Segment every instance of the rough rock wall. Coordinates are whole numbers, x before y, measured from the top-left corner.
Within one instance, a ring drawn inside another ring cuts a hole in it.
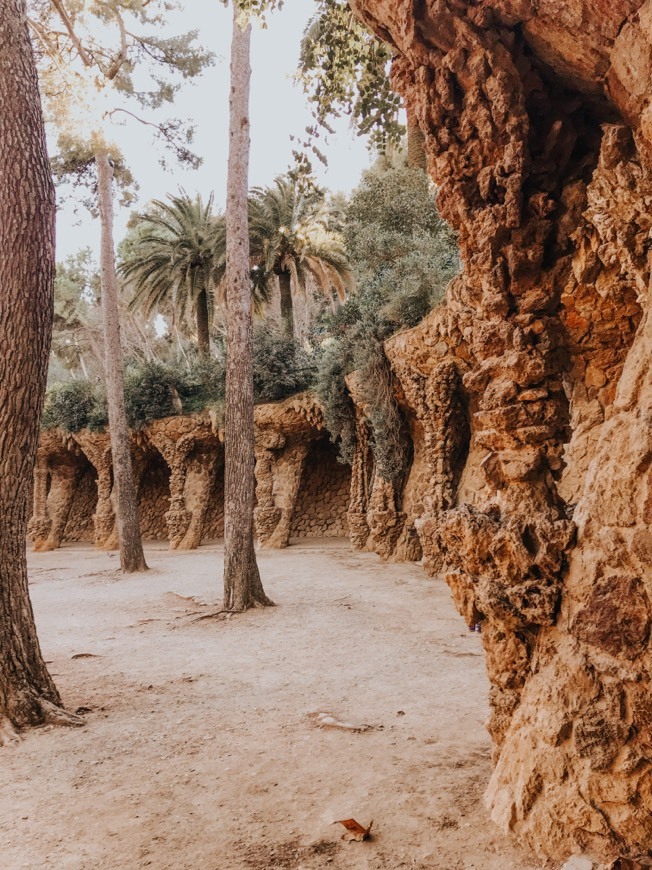
[[[166,524],[166,513],[169,507],[170,499],[170,470],[162,456],[153,450],[148,456],[145,468],[140,477],[138,488],[138,505],[142,538],[146,541],[164,541],[168,539],[168,532]]]
[[[426,514],[414,522],[428,568],[443,569],[459,609],[469,622],[481,620],[491,686],[489,730],[496,744],[496,770],[487,796],[495,819],[556,860],[581,851],[601,860],[648,855],[652,846],[649,670],[652,555],[645,536],[649,521],[650,424],[646,361],[651,345],[647,320],[651,199],[649,186],[652,133],[652,1],[530,0],[353,0],[357,12],[397,51],[393,78],[424,131],[430,171],[439,188],[439,210],[458,232],[464,271],[449,289],[439,353],[427,330],[421,329],[419,352],[397,349],[391,363],[422,430],[420,451],[442,485],[421,498]],[[442,433],[460,390],[449,386],[457,373],[471,417],[469,455],[457,489],[446,466],[455,452],[445,445],[426,444],[425,432]]]
[[[291,536],[321,536],[346,535],[345,526],[341,520],[341,501],[343,496],[348,505],[348,479],[346,473],[335,470],[333,451],[326,446],[322,412],[312,394],[302,394],[279,403],[258,406],[255,411],[256,479],[256,507],[254,516],[257,538],[266,547],[282,548],[288,545]],[[332,516],[326,516],[326,495],[333,497]],[[324,490],[318,489],[320,482]]]
[[[337,450],[326,438],[313,443],[306,457],[302,481],[298,493],[293,513],[290,536],[315,538],[328,537],[344,537],[348,536],[347,513],[351,481],[351,472],[349,467],[337,461]]]
[[[208,541],[215,540],[219,540],[224,538],[224,467],[221,463],[217,469],[212,488],[209,495],[205,524],[202,540]]]

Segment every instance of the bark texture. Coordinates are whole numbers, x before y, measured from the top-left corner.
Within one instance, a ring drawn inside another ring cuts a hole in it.
[[[278,273],[280,297],[281,319],[281,327],[285,335],[291,339],[294,335],[294,317],[291,276],[290,271],[282,271]]]
[[[0,225],[0,745],[16,737],[16,730],[54,720],[67,720],[59,696],[40,652],[29,594],[26,559],[26,537],[30,500],[49,355],[53,309],[54,256],[54,192],[47,154],[34,59],[28,33],[24,0],[5,0],[0,17]]]
[[[98,177],[98,198],[101,226],[101,297],[105,360],[105,380],[109,418],[109,427],[112,459],[116,522],[120,552],[121,567],[126,573],[147,570],[142,544],[137,500],[124,398],[123,357],[120,335],[120,325],[118,303],[118,292],[113,235],[113,195],[112,191],[113,171],[109,156],[104,148],[98,147],[95,155]]]
[[[206,290],[202,290],[198,295],[196,303],[196,320],[198,340],[198,349],[201,356],[207,357],[210,353],[209,307],[208,306],[208,298]]]
[[[648,0],[511,2],[354,0],[356,11],[397,51],[393,78],[423,130],[430,171],[438,186],[440,211],[458,232],[464,270],[449,288],[447,305],[411,333],[386,343],[403,403],[411,410],[417,456],[400,507],[417,532],[428,569],[444,572],[459,609],[469,622],[481,621],[491,687],[489,730],[495,742],[496,767],[487,795],[494,819],[557,861],[582,852],[595,861],[647,858],[652,849],[652,698],[649,692],[652,559],[650,536],[649,314],[650,166],[652,139],[652,3]],[[378,492],[378,516],[399,511],[387,493]],[[471,430],[462,435],[464,408]]]
[[[226,284],[227,306],[227,353],[225,431],[225,544],[224,567],[224,609],[232,611],[243,611],[252,606],[274,604],[264,593],[254,550],[254,508],[255,502],[252,295],[249,266],[248,206],[249,132],[250,48],[251,26],[240,26],[238,5],[234,1],[231,54],[230,125],[226,220],[227,230]]]

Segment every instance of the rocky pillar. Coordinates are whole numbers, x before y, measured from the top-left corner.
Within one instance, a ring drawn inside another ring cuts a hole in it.
[[[420,427],[420,437],[414,448],[423,455],[415,456],[416,474],[419,479],[411,483],[412,489],[418,489],[418,494],[412,494],[412,501],[418,501],[420,512],[413,525],[418,536],[424,560],[424,567],[433,575],[444,567],[444,556],[439,547],[438,530],[446,512],[454,506],[461,472],[468,450],[470,432],[462,386],[460,360],[449,358],[435,362],[425,375],[395,346],[388,349],[388,354],[410,409],[415,415]],[[409,533],[413,526],[407,523],[405,532]]]
[[[397,510],[396,495],[394,484],[376,475],[373,480],[366,516],[366,522],[369,532],[365,545],[365,549],[376,553],[385,559],[391,557],[395,550],[397,542],[404,528],[406,516],[404,512]]]
[[[367,520],[367,514],[370,492],[370,478],[373,472],[373,456],[369,443],[368,425],[360,409],[356,405],[356,434],[352,468],[349,508],[347,514],[347,521],[349,532],[349,537],[354,550],[363,550],[369,536],[369,528]]]
[[[271,537],[281,518],[281,510],[276,504],[274,495],[275,471],[276,458],[275,451],[280,451],[286,444],[285,438],[280,432],[269,429],[256,430],[255,447],[256,507],[254,513],[255,532],[258,542],[264,545]]]
[[[44,549],[52,524],[48,511],[47,501],[49,472],[47,456],[39,449],[34,475],[33,506],[33,514],[28,527],[28,533],[34,542],[34,549],[38,551]]]
[[[303,441],[288,445],[273,464],[274,478],[274,501],[280,513],[276,526],[266,539],[260,541],[270,548],[284,548],[288,546],[293,516],[301,483],[305,460],[309,450],[309,443]]]
[[[191,456],[187,466],[184,494],[186,507],[190,514],[190,519],[185,535],[178,545],[177,550],[190,550],[195,549],[200,545],[212,490],[215,482],[216,473],[220,463],[223,463],[223,451],[215,445],[211,444],[207,450],[196,449]]]
[[[49,531],[46,540],[35,539],[35,550],[46,551],[57,549],[61,546],[72,503],[79,481],[79,468],[74,464],[57,464],[50,470],[50,487],[47,499],[47,513],[51,521]]]
[[[185,490],[188,462],[188,458],[195,445],[195,439],[192,434],[187,433],[176,439],[164,431],[154,430],[150,427],[148,434],[149,439],[164,458],[170,470],[169,486],[170,490],[170,500],[169,509],[165,515],[170,545],[170,550],[178,549],[184,539],[192,518],[191,511],[186,507]]]
[[[108,433],[82,431],[74,434],[74,439],[79,445],[88,459],[95,468],[97,473],[97,487],[98,497],[95,513],[93,518],[96,546],[104,549],[117,549],[117,533],[114,508],[112,498],[113,479],[110,441]]]

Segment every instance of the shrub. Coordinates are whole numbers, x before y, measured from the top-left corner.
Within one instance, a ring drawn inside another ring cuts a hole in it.
[[[108,422],[108,418],[105,397],[102,388],[88,381],[75,380],[64,383],[57,384],[48,391],[46,398],[42,422],[43,428],[53,428],[58,427],[70,432],[76,432],[86,427],[94,431],[103,429]]]
[[[314,380],[316,369],[314,356],[305,351],[293,338],[273,333],[265,329],[260,329],[255,332],[254,343],[254,359],[253,363],[254,396],[256,402],[268,402],[280,400],[309,388]]]
[[[140,429],[153,420],[175,415],[180,411],[177,387],[178,377],[173,368],[159,363],[149,362],[142,364],[128,367],[125,376],[125,407],[128,423],[131,428]]]
[[[182,413],[187,414],[199,412],[209,407],[221,409],[225,398],[225,358],[222,352],[216,358],[191,360],[185,368],[160,362],[132,363],[127,366],[125,376],[125,407],[129,426],[134,429],[142,428],[154,420]],[[261,330],[255,334],[254,355],[254,395],[257,402],[275,401],[309,388],[315,376],[315,359],[292,339]],[[47,393],[43,424],[45,428],[59,427],[71,433],[84,428],[103,429],[108,421],[104,391],[87,381],[77,380],[55,385]]]
[[[186,372],[182,373],[178,382],[177,387],[182,403],[184,413],[195,413],[212,406],[218,406],[223,403],[225,396],[225,357],[223,353],[218,356],[209,359],[199,358],[191,362]]]

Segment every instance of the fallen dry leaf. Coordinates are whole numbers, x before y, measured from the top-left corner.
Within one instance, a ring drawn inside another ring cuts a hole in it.
[[[96,654],[88,653],[79,653],[71,656],[72,660],[78,659],[93,658],[98,658],[102,656]]]
[[[370,833],[373,823],[373,819],[366,828],[361,825],[354,819],[348,819],[346,820],[338,820],[332,823],[335,824],[340,824],[346,828],[347,832],[342,837],[343,840],[348,841],[357,841],[361,842],[370,838]]]

